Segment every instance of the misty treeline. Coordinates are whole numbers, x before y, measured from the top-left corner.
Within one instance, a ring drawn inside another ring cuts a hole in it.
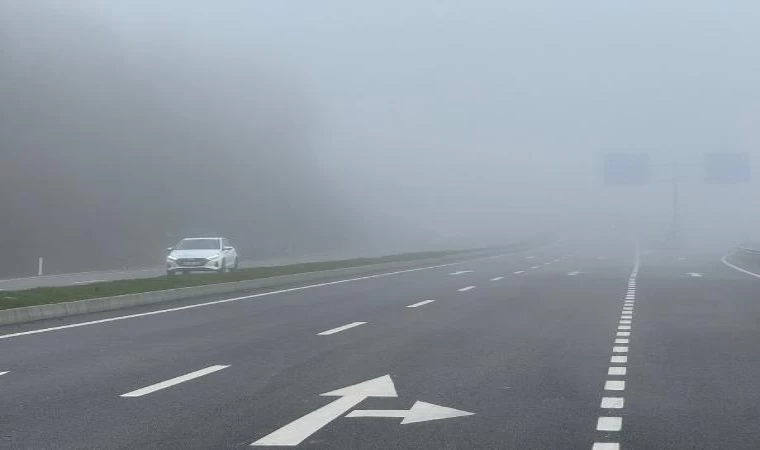
[[[38,256],[45,256],[49,270],[61,272],[162,263],[163,249],[183,236],[217,234],[231,237],[244,257],[267,257],[330,250],[353,238],[357,220],[344,213],[340,192],[321,175],[309,150],[313,118],[304,95],[282,78],[266,70],[266,61],[258,61],[256,53],[241,50],[199,51],[173,43],[148,40],[138,45],[125,41],[83,10],[61,3],[57,9],[32,2],[0,1],[0,239],[4,257],[0,259],[0,276],[34,274]]]

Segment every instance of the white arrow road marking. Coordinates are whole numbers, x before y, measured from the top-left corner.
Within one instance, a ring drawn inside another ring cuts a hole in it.
[[[415,308],[431,303],[436,301],[434,300],[426,300],[410,305],[406,306],[409,308]]]
[[[418,401],[408,410],[354,410],[345,417],[374,417],[397,418],[403,418],[401,425],[428,421],[446,419],[458,417],[474,415],[474,413],[464,411],[419,401]]]
[[[455,276],[457,275],[460,275],[469,273],[473,273],[473,271],[469,270],[464,270],[460,271],[457,271],[449,274]]]
[[[368,323],[366,322],[354,322],[349,324],[348,324],[328,330],[318,333],[319,336],[322,336],[335,334],[345,330],[359,326]]]
[[[228,365],[216,365],[187,374],[140,389],[121,395],[121,397],[140,397],[184,382],[222,370],[228,367]]]
[[[372,397],[397,397],[395,386],[389,374],[381,377],[370,380],[320,395],[323,396],[331,396],[340,398],[300,418],[264,437],[251,444],[251,446],[296,446],[313,434],[354,407],[367,398]]]
[[[686,273],[691,277],[703,277],[703,274],[701,273],[697,273],[691,272],[692,273]]]
[[[576,276],[582,273],[579,271],[571,271],[573,272],[568,272],[567,275],[570,276]]]

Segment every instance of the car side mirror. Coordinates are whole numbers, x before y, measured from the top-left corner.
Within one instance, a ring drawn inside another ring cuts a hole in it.
[[[223,247],[224,252],[225,251],[229,251],[234,250],[234,248],[230,246],[225,246],[227,247]]]

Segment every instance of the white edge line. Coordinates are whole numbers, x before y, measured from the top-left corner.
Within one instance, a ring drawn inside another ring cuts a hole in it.
[[[738,271],[754,277],[760,278],[760,274],[755,273],[737,266],[727,261],[727,256],[724,256],[721,260],[725,265]]]
[[[275,295],[284,293],[295,292],[314,288],[348,283],[363,280],[379,278],[401,274],[452,266],[462,264],[469,263],[474,260],[464,261],[439,265],[371,275],[367,276],[334,281],[267,292],[239,297],[219,300],[165,309],[147,312],[114,317],[92,321],[78,323],[9,334],[5,335],[0,335],[0,339],[5,339],[48,332],[99,324],[135,318],[144,317],[166,313],[179,311],[256,298]]]
[[[434,300],[425,300],[411,305],[407,305],[407,308],[415,308],[431,303],[436,301]]]
[[[121,395],[120,397],[127,397],[131,398],[136,397],[140,397],[181,383],[187,381],[222,370],[229,367],[229,365],[216,365],[177,377],[155,384]]]
[[[366,324],[368,322],[354,322],[348,324],[331,329],[319,333],[316,335],[322,336],[335,334],[358,326]]]

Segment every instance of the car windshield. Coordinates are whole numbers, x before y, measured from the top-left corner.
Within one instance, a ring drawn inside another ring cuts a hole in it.
[[[219,239],[189,239],[183,240],[174,248],[177,250],[216,250],[221,248],[220,241]]]

